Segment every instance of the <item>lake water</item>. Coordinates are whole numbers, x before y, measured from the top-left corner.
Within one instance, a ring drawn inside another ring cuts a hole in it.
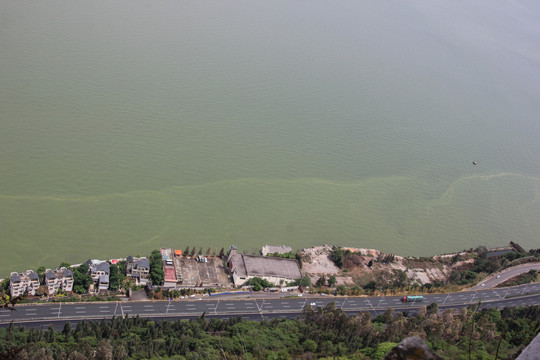
[[[303,247],[328,243],[373,248],[402,255],[433,255],[482,245],[501,246],[512,240],[527,248],[540,247],[540,3],[536,1],[302,1],[186,1],[180,0],[48,1],[0,0],[0,275],[41,265],[56,266],[64,260],[74,264],[90,258],[124,257],[162,247],[228,248],[232,243],[250,251],[268,243]]]

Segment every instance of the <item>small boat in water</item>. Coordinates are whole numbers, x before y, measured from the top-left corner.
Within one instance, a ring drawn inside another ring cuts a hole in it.
[[[472,162],[473,165],[477,165],[477,162],[475,161]]]

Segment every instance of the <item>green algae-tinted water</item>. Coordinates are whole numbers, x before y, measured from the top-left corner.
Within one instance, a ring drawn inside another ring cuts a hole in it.
[[[187,246],[257,248],[267,243],[288,244],[296,248],[326,243],[375,248],[404,255],[427,255],[483,245],[498,246],[514,240],[527,248],[539,246],[540,219],[540,99],[540,31],[536,21],[540,8],[534,1],[502,2],[420,2],[371,4],[283,1],[198,2],[194,1],[76,2],[61,0],[42,3],[31,1],[1,1],[0,28],[0,273],[95,258],[124,257],[164,246],[183,248]]]

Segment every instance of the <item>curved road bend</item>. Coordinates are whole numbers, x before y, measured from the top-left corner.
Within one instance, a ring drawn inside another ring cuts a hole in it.
[[[517,265],[504,270],[493,274],[488,276],[484,281],[467,290],[478,290],[489,289],[493,288],[507,280],[518,275],[525,273],[533,269],[540,271],[540,263],[526,263],[528,264]],[[486,284],[483,287],[482,284]]]
[[[444,294],[432,294],[424,295],[424,301],[420,303],[402,303],[399,296],[379,297],[302,297],[267,299],[258,298],[234,300],[230,299],[202,298],[195,300],[128,302],[63,303],[18,305],[15,311],[0,309],[0,326],[6,326],[12,321],[19,324],[36,323],[46,326],[51,323],[77,322],[83,319],[98,320],[127,315],[159,319],[165,318],[174,319],[199,317],[203,312],[208,316],[224,317],[239,316],[246,318],[259,320],[263,318],[284,317],[293,318],[299,315],[305,305],[324,306],[331,302],[335,302],[336,306],[351,314],[362,311],[371,311],[375,316],[388,308],[393,308],[397,311],[414,311],[421,306],[437,302],[441,308],[449,308],[461,307],[482,302],[482,307],[502,307],[540,304],[540,282],[514,287]]]

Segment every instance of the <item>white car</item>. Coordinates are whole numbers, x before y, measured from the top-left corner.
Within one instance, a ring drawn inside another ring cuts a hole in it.
[[[482,287],[485,286],[485,283],[482,283],[481,285]]]
[[[312,306],[316,306],[316,303],[313,302],[309,304]]]
[[[299,295],[298,293],[298,297],[302,297],[304,295],[300,293]]]
[[[500,278],[501,275],[497,275],[496,279],[497,277],[497,279]]]

